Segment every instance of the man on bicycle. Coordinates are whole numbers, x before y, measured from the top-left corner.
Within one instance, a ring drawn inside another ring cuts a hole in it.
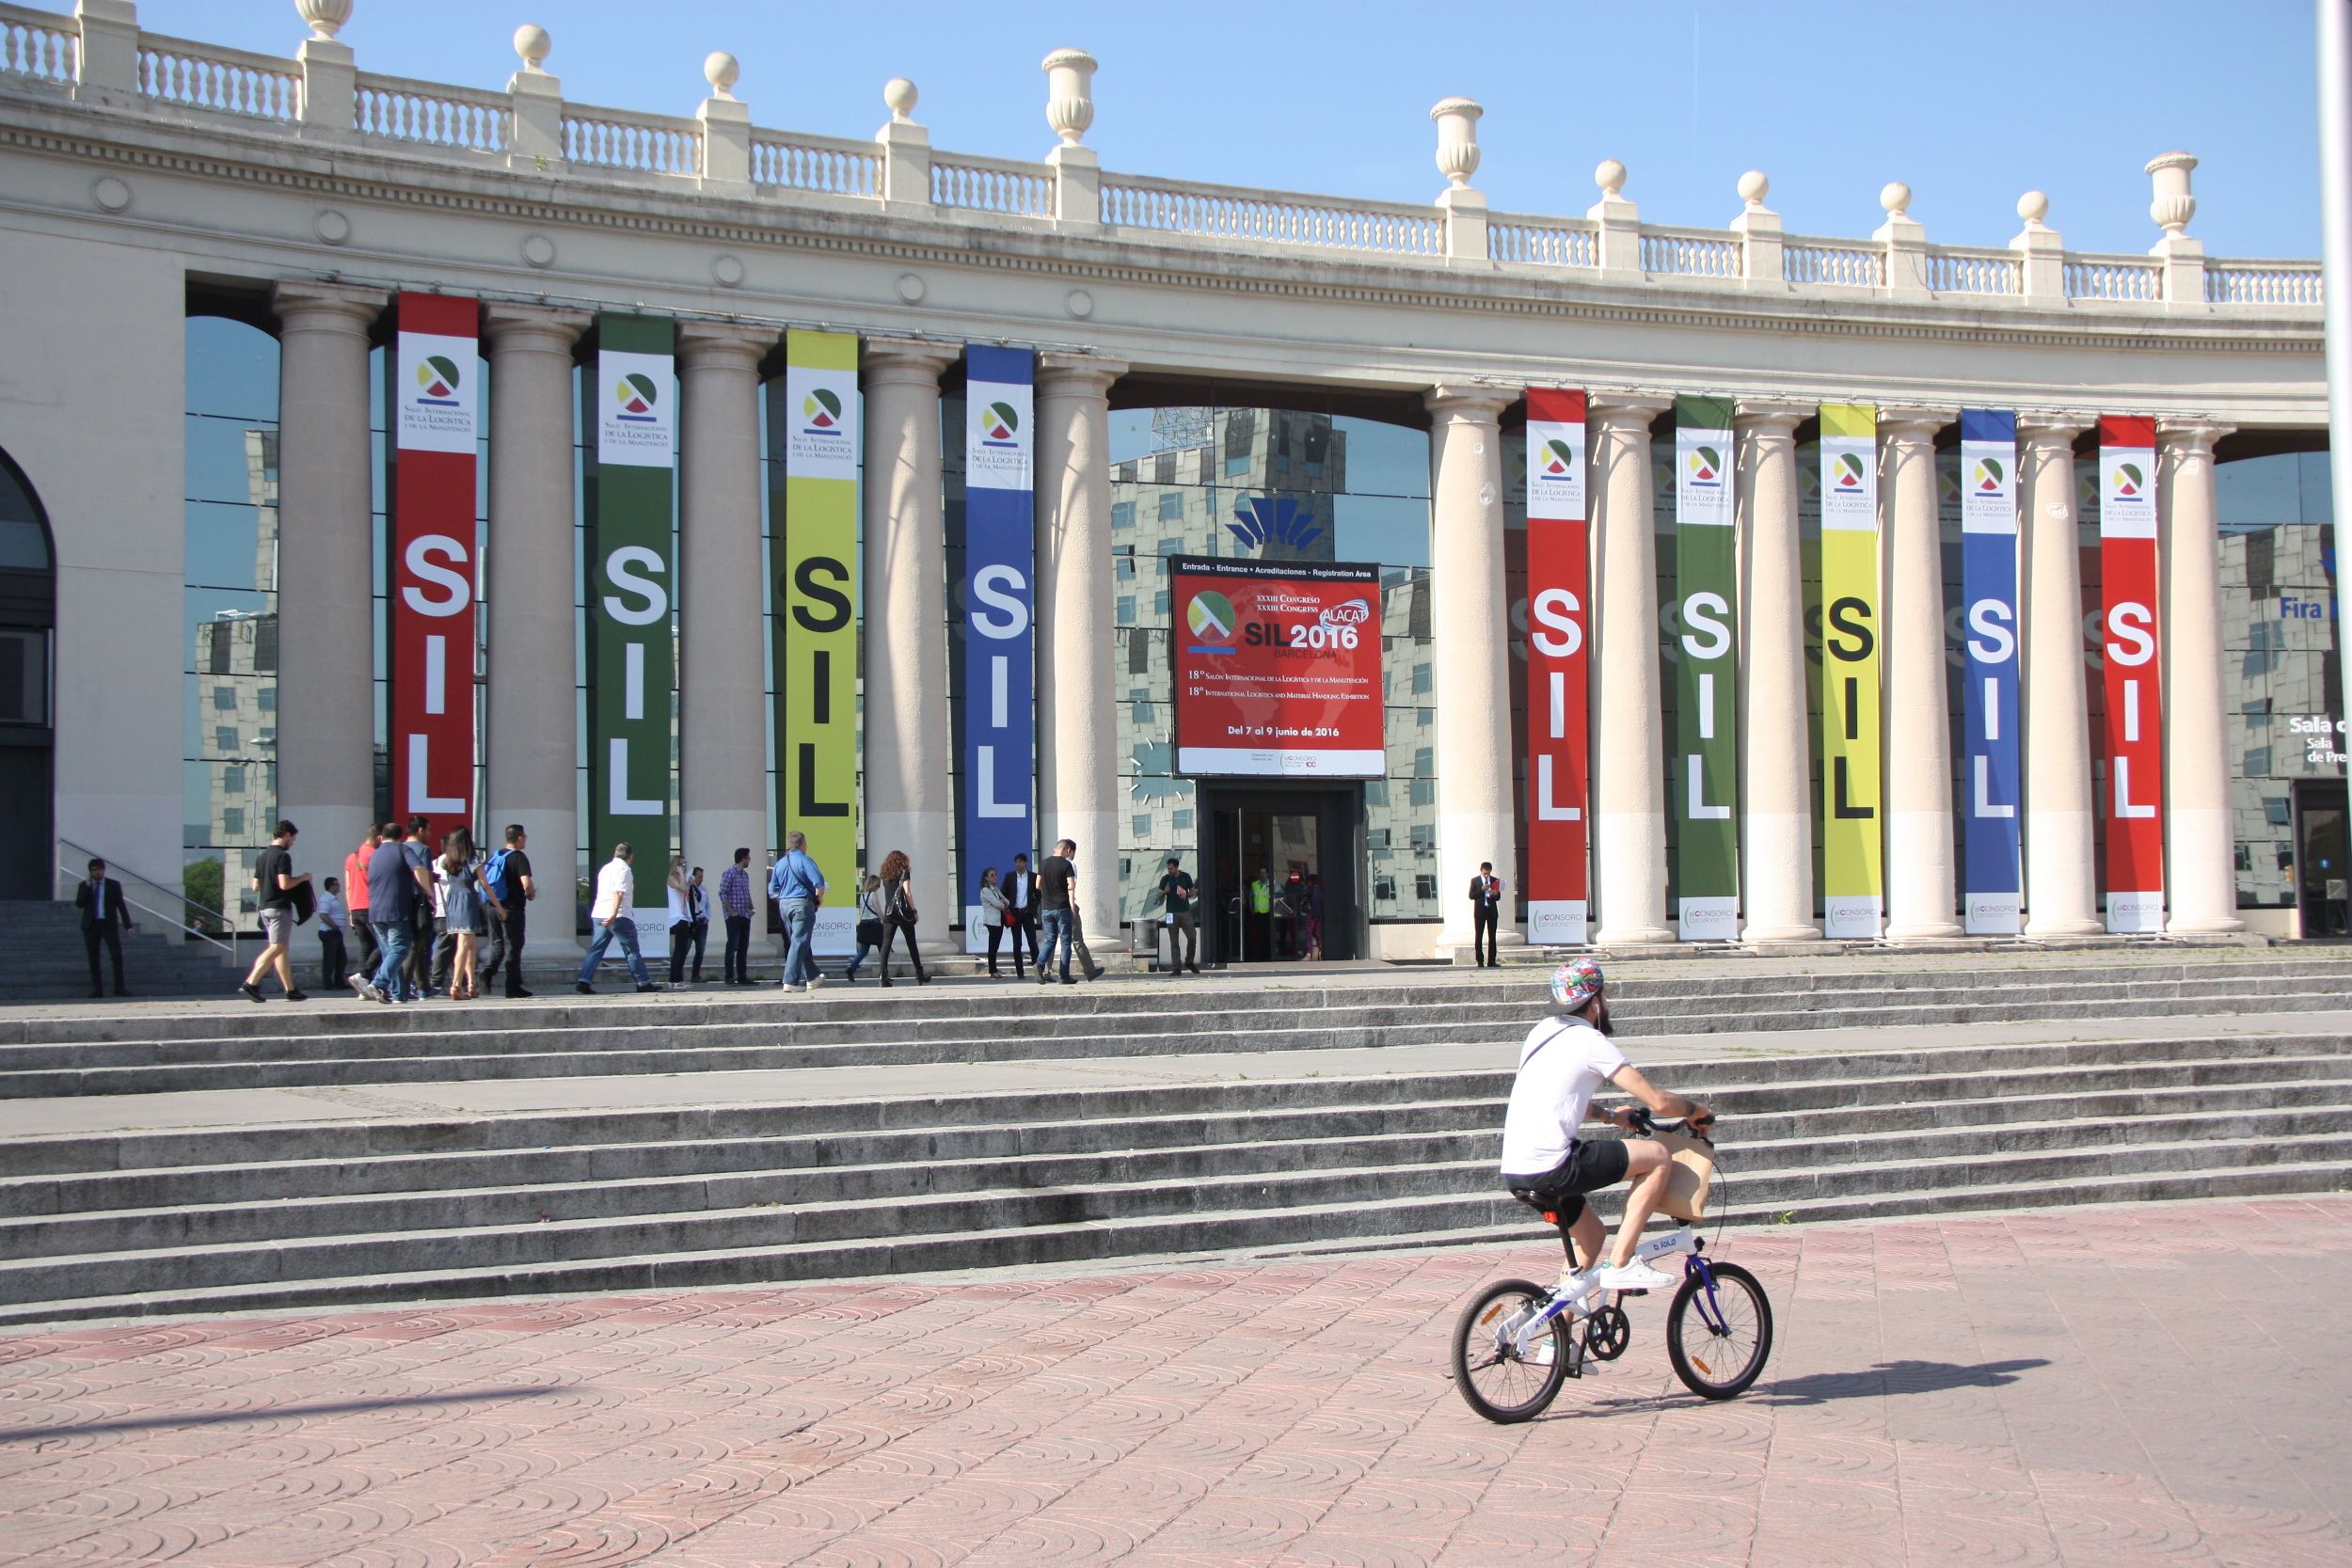
[[[1676,1279],[1631,1257],[1648,1218],[1664,1194],[1671,1173],[1671,1155],[1663,1144],[1645,1138],[1581,1140],[1576,1132],[1587,1118],[1631,1132],[1638,1123],[1631,1110],[1601,1111],[1591,1103],[1603,1083],[1613,1083],[1661,1117],[1689,1118],[1695,1132],[1713,1119],[1701,1102],[1656,1088],[1607,1037],[1613,1033],[1600,966],[1588,957],[1562,963],[1551,977],[1551,993],[1563,1011],[1534,1025],[1523,1042],[1504,1128],[1501,1180],[1515,1197],[1555,1216],[1568,1256],[1561,1280],[1565,1290],[1599,1258],[1605,1229],[1584,1195],[1632,1180],[1611,1260],[1587,1277],[1587,1284],[1611,1291],[1670,1288]]]

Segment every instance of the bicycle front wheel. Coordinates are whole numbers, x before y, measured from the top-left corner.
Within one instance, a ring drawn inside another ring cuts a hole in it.
[[[1696,1268],[1687,1274],[1670,1307],[1666,1329],[1667,1351],[1675,1372],[1692,1391],[1709,1400],[1728,1400],[1746,1390],[1761,1372],[1772,1347],[1773,1328],[1770,1303],[1756,1277],[1736,1264],[1710,1263],[1715,1289],[1709,1295]]]
[[[1451,1353],[1455,1385],[1470,1406],[1486,1420],[1505,1425],[1524,1421],[1541,1413],[1557,1394],[1569,1371],[1572,1343],[1565,1318],[1555,1319],[1533,1338],[1523,1356],[1516,1347],[1516,1329],[1549,1302],[1551,1293],[1539,1285],[1515,1278],[1491,1285],[1466,1307],[1456,1323]]]

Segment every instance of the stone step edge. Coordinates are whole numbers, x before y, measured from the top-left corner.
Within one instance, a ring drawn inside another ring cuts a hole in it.
[[[94,1319],[177,1318],[208,1312],[229,1315],[446,1307],[453,1302],[627,1295],[651,1291],[771,1291],[999,1276],[1036,1265],[978,1266],[964,1264],[796,1279],[751,1278],[716,1284],[665,1279],[663,1274],[734,1259],[767,1259],[878,1245],[870,1239],[771,1247],[725,1249],[701,1254],[658,1254],[508,1267],[343,1276],[0,1305],[0,1328],[18,1333]],[[1792,1211],[1790,1223],[1831,1223],[1946,1211],[2027,1211],[2127,1201],[2147,1202],[2352,1190],[2352,1161],[2312,1161],[2252,1167],[2086,1177],[2071,1184],[2072,1202],[2053,1203],[2046,1184],[1908,1189],[1867,1198],[1831,1198]],[[1282,1243],[1161,1252],[1101,1250],[1071,1260],[1089,1273],[1182,1267],[1201,1261],[1279,1262]],[[914,1238],[900,1244],[914,1248],[1009,1241],[1048,1233],[1134,1231],[1188,1222],[1168,1216],[1134,1216],[1113,1220]],[[1230,1229],[1302,1215],[1369,1210],[1395,1212],[1460,1203],[1459,1196],[1430,1196],[1224,1213],[1205,1221]],[[1407,1233],[1462,1238],[1443,1244],[1556,1243],[1556,1232],[1515,1221],[1506,1227]],[[593,1271],[600,1275],[643,1274],[587,1286],[530,1285]],[[501,1289],[469,1292],[399,1291],[405,1286],[487,1284]],[[1338,1239],[1343,1252],[1382,1251],[1377,1240]],[[1737,1254],[1718,1243],[1712,1216],[1707,1230],[1719,1255],[1737,1261]],[[1739,1210],[1722,1212],[1728,1231]],[[2281,1174],[2307,1179],[2283,1184]]]
[[[940,1163],[934,1158],[765,1166],[651,1176],[604,1177],[466,1186],[383,1189],[199,1203],[65,1211],[0,1216],[0,1241],[40,1226],[133,1224],[167,1217],[210,1217],[266,1208],[275,1213],[343,1207],[362,1209],[408,1201],[518,1200],[536,1194],[582,1194],[773,1177],[881,1176],[929,1169]],[[1934,1126],[1874,1131],[1800,1132],[1724,1146],[1766,1159],[1790,1148],[1811,1148],[1831,1137],[1862,1149],[1987,1131],[2024,1135],[2091,1123],[2122,1132],[2158,1132],[2229,1116],[2246,1117],[2261,1108],[2206,1114],[2185,1110],[2163,1110],[2098,1117],[1986,1121],[1960,1118]],[[1483,1125],[1446,1129],[1297,1136],[1282,1139],[1279,1148],[1349,1146],[1373,1150],[1428,1144],[1434,1140],[1501,1136],[1493,1101],[1405,1101],[1371,1108],[1381,1110],[1463,1108],[1488,1117]],[[991,1155],[975,1162],[1006,1173],[1058,1162],[1142,1158],[1165,1161],[1262,1146],[1266,1140],[1240,1137],[1221,1141],[1113,1147],[1093,1150]],[[761,1205],[599,1214],[557,1224],[610,1224],[744,1212]],[[1848,1160],[1804,1165],[1767,1164],[1756,1177],[1821,1169],[1876,1169],[1914,1163],[1904,1159]],[[976,1188],[925,1196],[966,1198],[1052,1192],[1057,1185],[1023,1184]],[[1385,1172],[1406,1168],[1468,1164],[1467,1161],[1388,1161],[1307,1170]],[[2352,1110],[2352,1095],[2340,1104],[2324,1102],[2280,1108],[2276,1118],[2335,1116]],[[1803,1118],[1867,1114],[1867,1107],[1824,1106],[1756,1115]],[[1934,1101],[1938,1109],[2020,1103],[2021,1096],[1986,1096],[1969,1100]],[[875,1199],[815,1199],[794,1209],[827,1212]],[[2312,1080],[2285,1080],[2234,1085],[2234,1093],[2259,1094]],[[2072,1104],[2097,1096],[2090,1092],[2022,1098]],[[2189,1085],[2174,1091],[2118,1090],[2113,1094],[2208,1094],[2203,1086]],[[1134,1189],[1165,1186],[1169,1177],[1104,1185]],[[2074,1151],[2095,1144],[2015,1151],[2019,1157]],[[1260,1170],[1191,1180],[1241,1180],[1278,1173]],[[54,1256],[89,1258],[144,1253],[153,1248],[125,1248],[118,1252]],[[2201,1141],[2166,1136],[2151,1146],[2175,1147]],[[199,1244],[199,1251],[255,1243],[225,1241]],[[303,1240],[361,1233],[306,1231]],[[427,1227],[379,1233],[406,1236],[434,1233]],[[951,1130],[936,1128],[914,1135],[932,1138]],[[1121,1119],[1118,1126],[1138,1119],[1186,1120],[1183,1117]],[[0,1180],[0,1196],[8,1190],[8,1179]],[[345,1162],[309,1162],[322,1166]]]

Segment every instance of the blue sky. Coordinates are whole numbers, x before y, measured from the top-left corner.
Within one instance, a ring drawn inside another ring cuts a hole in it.
[[[2199,154],[2197,235],[2217,256],[2316,256],[2318,245],[2312,12],[2308,0],[1981,0],[1961,8],[1899,0],[1492,5],[1201,0],[1181,7],[914,0],[885,5],[718,4],[690,0],[361,0],[344,35],[366,71],[499,87],[516,65],[508,39],[521,21],[548,26],[567,98],[686,115],[703,97],[702,57],[723,47],[743,62],[739,92],[760,123],[849,136],[869,135],[884,118],[880,86],[896,73],[916,80],[935,146],[1003,156],[1039,158],[1050,148],[1039,61],[1050,48],[1076,44],[1101,59],[1093,144],[1111,168],[1223,182],[1418,201],[1439,191],[1428,106],[1456,92],[1483,102],[1485,163],[1475,182],[1502,211],[1580,214],[1593,201],[1592,166],[1613,155],[1632,170],[1627,192],[1651,222],[1720,227],[1736,214],[1739,173],[1760,166],[1790,231],[1854,237],[1877,226],[1881,185],[1903,179],[1931,241],[1999,245],[2016,232],[2015,198],[2030,187],[2051,195],[2051,220],[2074,248],[2142,252],[2154,241],[2144,160],[2178,148]],[[287,0],[140,0],[145,27],[288,55],[304,35]]]

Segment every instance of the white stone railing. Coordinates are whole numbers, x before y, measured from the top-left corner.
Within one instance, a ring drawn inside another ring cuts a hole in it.
[[[2207,301],[2218,305],[2276,305],[2318,307],[2324,304],[2320,263],[2305,261],[2208,261],[2205,276]]]
[[[1105,174],[1102,185],[1103,222],[1118,227],[1217,238],[1426,256],[1441,255],[1444,248],[1443,221],[1428,208],[1167,181],[1150,177]]]
[[[1597,229],[1588,221],[1496,215],[1490,219],[1488,230],[1489,256],[1496,261],[1554,266],[1593,268],[1598,264]]]
[[[2026,228],[2007,248],[1932,245],[1907,214],[1911,190],[1898,182],[1880,194],[1891,226],[1871,241],[1782,236],[1761,171],[1741,175],[1742,217],[1734,230],[1678,229],[1642,222],[1617,159],[1594,171],[1603,198],[1587,218],[1485,214],[1467,180],[1478,169],[1477,106],[1456,99],[1438,104],[1438,160],[1454,194],[1438,207],[1101,173],[1082,144],[1093,119],[1091,57],[1071,50],[1049,56],[1047,120],[1077,155],[1042,164],[930,150],[928,131],[910,118],[917,92],[903,79],[884,89],[894,120],[872,141],[757,129],[733,91],[740,65],[723,52],[705,62],[712,97],[694,119],[568,103],[544,64],[553,41],[537,26],[516,35],[525,68],[502,94],[359,72],[341,46],[287,59],[142,32],[128,4],[71,15],[0,0],[0,94],[64,88],[96,113],[140,114],[139,103],[230,115],[282,135],[398,144],[415,153],[503,161],[561,179],[664,177],[729,200],[854,204],[913,221],[1046,225],[1079,245],[1104,231],[1223,247],[1237,242],[1456,264],[1584,269],[1614,287],[1776,288],[1784,284],[1887,293],[1922,309],[1997,298],[2035,310],[2081,304],[2171,310],[2317,311],[2324,294],[2317,262],[2209,260],[2185,231],[2196,210],[2185,153],[2149,162],[2164,237],[2150,255],[2070,254],[2046,222],[2047,196],[2030,191],[2017,204]]]
[[[2064,264],[2064,291],[2069,299],[2137,303],[2161,301],[2163,292],[2160,263],[2142,258],[2070,255]]]
[[[145,96],[164,103],[272,120],[294,120],[300,117],[302,79],[283,59],[156,35],[142,33],[136,57],[138,88]]]
[[[1054,211],[1054,177],[1047,166],[963,154],[940,154],[931,159],[931,201],[938,206],[1009,215],[1049,217]]]
[[[1933,245],[1925,256],[1925,281],[1931,291],[1940,293],[2013,295],[2021,293],[2021,270],[2016,254],[2000,250]]]
[[[0,20],[0,71],[48,82],[70,84],[76,78],[78,32],[53,16],[15,11]]]
[[[569,105],[562,119],[562,156],[573,165],[654,174],[691,176],[700,173],[701,126],[691,119],[610,109],[580,107],[575,113]]]
[[[1641,271],[1653,276],[1688,276],[1707,277],[1738,277],[1741,273],[1742,248],[1737,237],[1721,232],[1645,226],[1641,231],[1639,253]]]
[[[1883,248],[1854,242],[1789,237],[1783,246],[1783,277],[1788,282],[1882,289],[1885,282],[1885,254]]]
[[[877,198],[882,193],[882,159],[874,143],[801,135],[786,135],[755,131],[752,142],[752,179],[755,182],[784,189]]]
[[[476,151],[504,151],[509,142],[510,100],[503,94],[469,90],[363,72],[358,76],[355,91],[355,128],[362,136]]]

